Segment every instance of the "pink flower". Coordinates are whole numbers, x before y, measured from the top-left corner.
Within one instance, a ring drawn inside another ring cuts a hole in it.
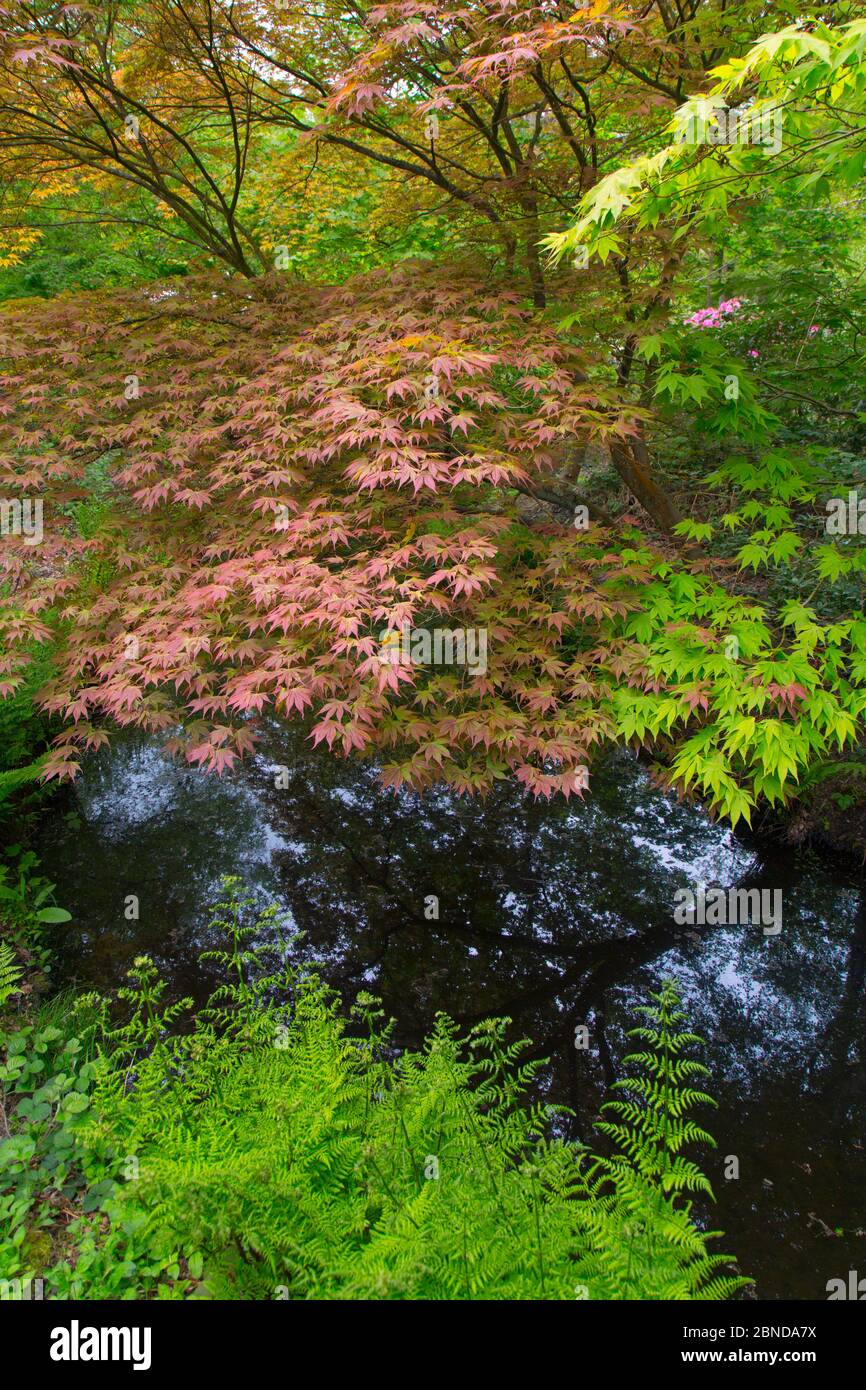
[[[760,356],[758,350],[750,349],[748,353],[749,356],[756,358]]]
[[[732,314],[742,305],[740,299],[732,298],[723,301],[716,307],[710,306],[695,312],[685,319],[686,324],[700,328],[713,327],[718,327],[723,315]]]

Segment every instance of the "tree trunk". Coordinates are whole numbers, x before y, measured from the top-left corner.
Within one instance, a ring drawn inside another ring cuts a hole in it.
[[[675,525],[684,518],[672,500],[662,489],[653,476],[646,444],[640,437],[629,439],[615,439],[610,443],[611,456],[616,468],[629,490],[659,528],[667,534],[671,533]]]
[[[538,203],[534,192],[529,191],[522,194],[520,200],[525,216],[523,235],[526,263],[530,282],[534,307],[542,309],[546,307],[546,290],[540,250],[540,231],[538,219]]]

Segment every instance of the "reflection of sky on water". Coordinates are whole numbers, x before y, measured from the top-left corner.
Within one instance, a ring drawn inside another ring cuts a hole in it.
[[[261,906],[276,898],[304,935],[295,952],[316,961],[345,998],[372,986],[398,1021],[398,1039],[415,1045],[440,1008],[467,1024],[488,1014],[506,1014],[532,1043],[532,1055],[549,1058],[541,1085],[544,1097],[573,1107],[570,1132],[586,1136],[625,1050],[633,1006],[670,974],[679,981],[720,1105],[707,1122],[720,1147],[704,1159],[720,1203],[712,1215],[764,1296],[824,1297],[824,1286],[862,1252],[863,1237],[828,1238],[820,1229],[865,1227],[863,1121],[866,1087],[863,1004],[866,922],[858,878],[789,848],[741,840],[691,807],[662,795],[630,758],[621,754],[594,771],[586,804],[537,804],[502,786],[484,804],[458,799],[439,788],[423,796],[382,791],[369,764],[341,763],[291,729],[273,725],[258,756],[238,775],[216,779],[163,758],[157,747],[129,735],[90,760],[62,812],[48,823],[41,849],[47,873],[61,885],[60,899],[83,924],[61,929],[63,978],[114,987],[136,953],[150,952],[178,992],[201,995],[217,982],[196,957],[209,941],[207,907],[218,896],[220,874],[239,874]],[[783,890],[782,936],[767,939],[759,926],[682,928],[673,925],[674,892],[703,883]],[[741,1181],[725,1183],[721,1157],[734,1152],[741,1158]],[[575,1025],[590,1027],[590,1052],[574,1049]],[[126,895],[140,897],[140,921],[124,920]],[[439,920],[425,917],[425,898],[439,898]],[[277,766],[290,768],[288,788],[274,786]]]

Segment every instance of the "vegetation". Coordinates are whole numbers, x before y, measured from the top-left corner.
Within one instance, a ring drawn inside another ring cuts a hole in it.
[[[35,705],[34,697],[49,675],[50,661],[42,649],[35,648],[30,655],[26,677],[13,693],[0,702],[0,817],[4,816],[14,792],[23,787],[33,788],[41,772],[44,753],[48,740],[48,724]]]
[[[525,1044],[506,1042],[506,1020],[487,1020],[464,1035],[441,1015],[421,1051],[396,1055],[374,998],[359,996],[351,1033],[318,976],[266,961],[264,949],[249,945],[276,916],[245,925],[246,901],[231,880],[213,923],[225,933],[226,949],[210,953],[224,968],[225,982],[183,1033],[177,1026],[188,1000],[167,1004],[153,963],[141,957],[120,996],[128,1017],[117,1023],[103,1000],[79,998],[74,1015],[21,1023],[8,1034],[0,1081],[6,1141],[0,1148],[0,1203],[5,1227],[0,1262],[5,1279],[44,1277],[54,1296],[94,1298],[539,1299],[724,1298],[748,1281],[725,1271],[729,1258],[712,1252],[690,1212],[693,1194],[711,1195],[710,1184],[684,1150],[713,1140],[689,1116],[695,1106],[713,1103],[699,1087],[706,1069],[686,1055],[698,1038],[685,1031],[675,989],[668,983],[643,1012],[634,1077],[618,1082],[600,1129],[616,1142],[614,1155],[605,1158],[550,1136],[555,1113],[529,1102],[538,1065],[520,1062]]]
[[[187,759],[221,772],[254,747],[258,712],[313,713],[315,740],[380,758],[385,782],[480,792],[511,776],[535,795],[584,795],[594,754],[610,741],[642,747],[665,781],[736,823],[759,807],[792,804],[802,781],[853,755],[866,706],[860,536],[827,531],[825,502],[862,473],[863,237],[853,194],[863,167],[864,22],[850,6],[686,4],[465,9],[456,25],[444,6],[317,7],[316,13],[212,0],[60,10],[42,0],[5,11],[0,71],[10,294],[0,333],[6,368],[4,488],[45,502],[46,536],[3,538],[2,693],[15,694],[32,671],[33,643],[52,642],[57,666],[38,686],[39,707],[65,724],[40,775],[67,777],[117,723],[172,732]],[[489,636],[486,672],[382,662],[382,641],[405,626],[483,629]],[[83,227],[89,274],[60,257],[52,285],[35,268],[66,224]],[[719,111],[768,125],[773,137],[718,143]],[[816,271],[778,289],[776,255],[789,241]],[[85,527],[75,517],[92,503],[95,466],[103,492]],[[139,258],[128,276],[116,261],[123,248]]]
[[[739,1288],[689,1207],[709,1187],[683,1148],[709,1139],[689,1116],[704,1096],[672,986],[653,1000],[633,1061],[640,1071],[607,1106],[601,1154],[569,1146],[531,1100],[535,1075],[499,1020],[461,1034],[439,1018],[422,1051],[398,1056],[373,1000],[361,997],[349,1028],[320,980],[261,960],[234,896],[225,907],[224,987],[190,1020],[143,957],[116,1008],[96,998],[36,1000],[51,962],[42,929],[68,920],[29,846],[27,815],[121,726],[157,735],[190,764],[222,775],[256,750],[263,717],[307,719],[314,744],[373,760],[385,786],[484,794],[507,778],[537,799],[591,794],[593,760],[613,744],[639,751],[659,781],[732,824],[784,814],[797,834],[863,817],[866,707],[864,326],[866,253],[860,192],[866,161],[866,21],[852,0],[607,0],[486,3],[253,0],[4,0],[0,18],[0,999],[9,1028],[0,1130],[7,1277],[47,1276],[61,1296],[362,1298],[724,1297]],[[485,634],[484,661],[392,660],[395,635],[437,629]]]

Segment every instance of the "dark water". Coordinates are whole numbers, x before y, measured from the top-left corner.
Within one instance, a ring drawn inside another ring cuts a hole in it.
[[[632,1007],[669,975],[679,981],[720,1106],[703,1119],[719,1146],[701,1158],[719,1200],[706,1215],[763,1298],[825,1299],[827,1281],[866,1268],[866,1009],[866,904],[861,876],[785,847],[748,843],[658,792],[632,760],[622,754],[594,772],[588,804],[535,804],[504,788],[485,803],[465,802],[444,792],[396,796],[379,788],[372,768],[312,750],[300,732],[274,725],[260,757],[235,776],[218,780],[163,758],[156,744],[128,735],[94,758],[45,828],[39,853],[75,922],[56,931],[61,981],[113,989],[137,953],[149,952],[170,978],[174,993],[203,997],[217,982],[196,959],[209,940],[207,907],[218,897],[220,874],[239,873],[264,902],[278,900],[306,935],[295,951],[320,962],[324,976],[349,1000],[360,988],[375,991],[398,1022],[398,1041],[416,1045],[439,1009],[466,1023],[491,1014],[508,1014],[537,1057],[551,1058],[543,1074],[544,1097],[574,1109],[573,1135],[586,1138],[623,1053]],[[700,882],[783,890],[784,926],[779,937],[766,937],[759,926],[682,928],[673,923],[674,892]],[[291,768],[288,788],[276,789],[274,763]],[[589,1026],[589,1051],[575,1048],[575,1027]],[[139,921],[125,920],[125,899],[139,898]],[[739,1159],[739,1179],[725,1178],[725,1157]],[[439,920],[427,920],[424,901],[437,896]]]

